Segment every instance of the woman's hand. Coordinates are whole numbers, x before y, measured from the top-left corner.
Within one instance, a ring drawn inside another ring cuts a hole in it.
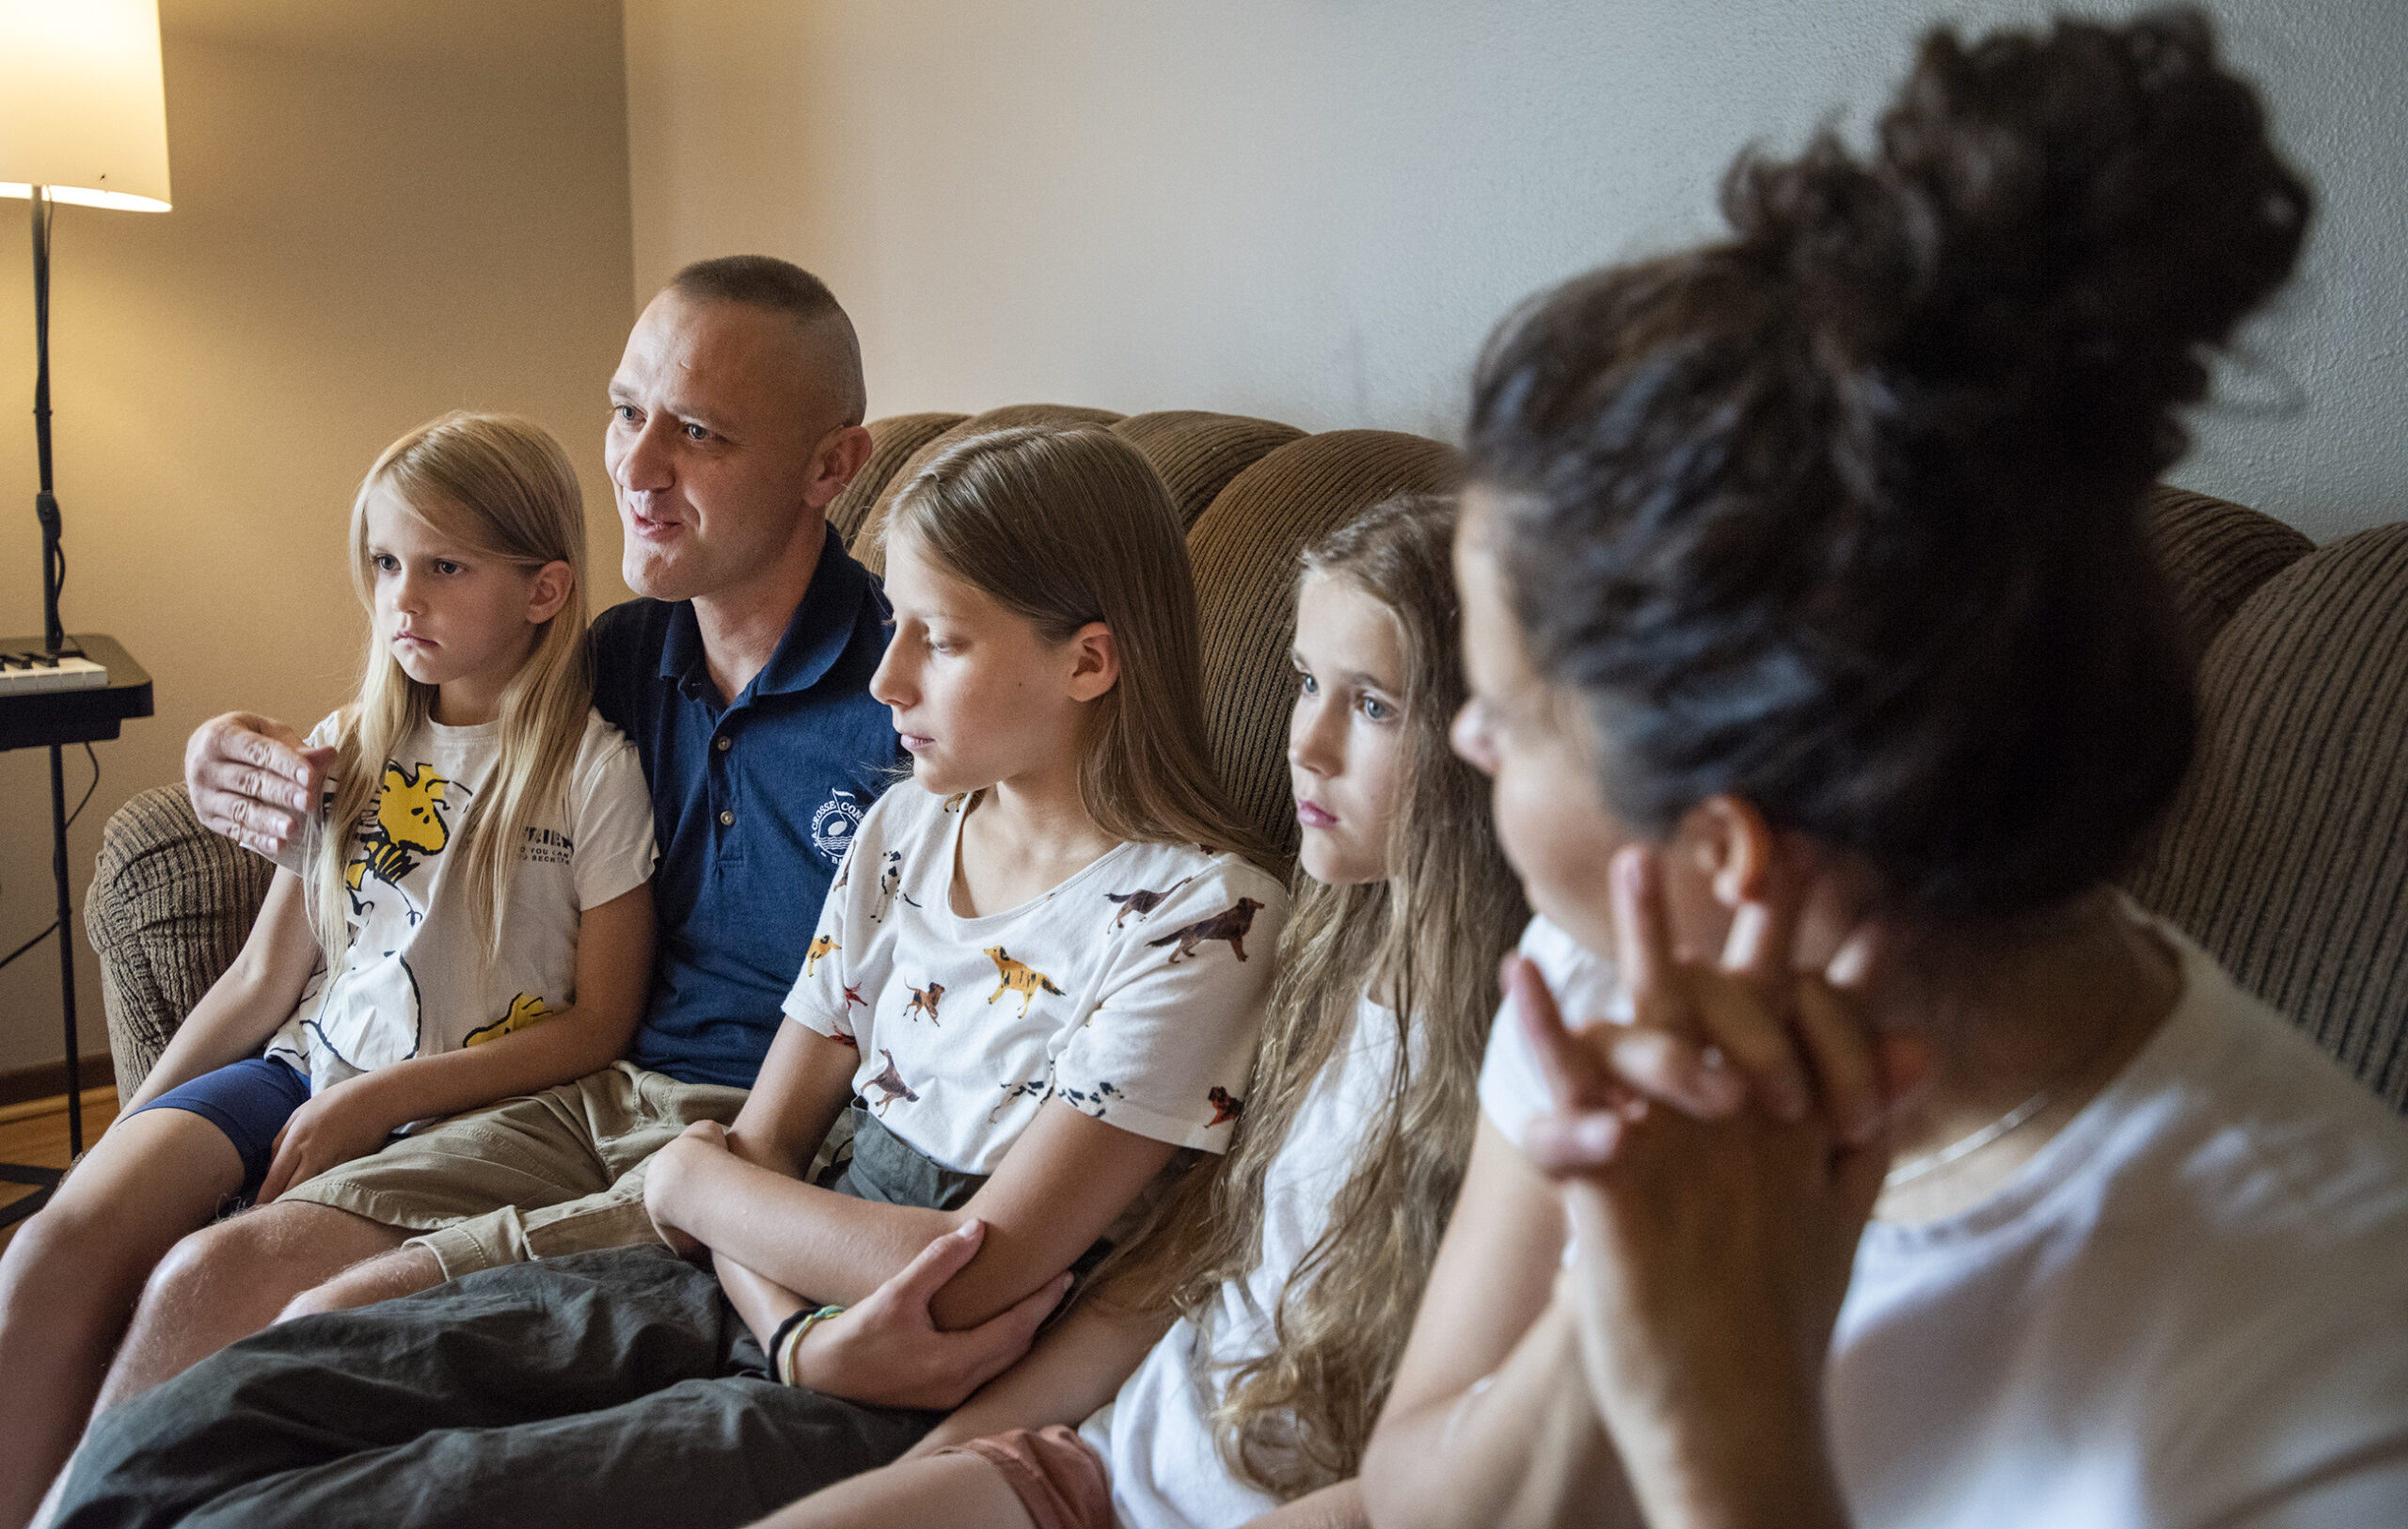
[[[708,1250],[704,1244],[674,1223],[673,1207],[680,1179],[694,1167],[696,1159],[712,1155],[732,1155],[725,1127],[714,1121],[696,1122],[654,1155],[645,1169],[645,1206],[657,1234],[679,1257],[691,1261],[701,1259]]]
[[[1618,976],[1630,1001],[1632,1022],[1592,1023],[1569,1037],[1562,1023],[1529,1031],[1557,1086],[1557,1112],[1533,1122],[1523,1145],[1533,1161],[1552,1172],[1576,1172],[1609,1162],[1628,1123],[1644,1116],[1648,1101],[1662,1102],[1700,1120],[1728,1119],[1753,1103],[1775,1119],[1795,1123],[1817,1107],[1850,1142],[1869,1142],[1928,1067],[1918,1046],[1873,1037],[1852,1011],[1879,965],[1884,933],[1871,922],[1853,931],[1819,972],[1798,970],[1794,944],[1807,889],[1768,879],[1757,897],[1737,906],[1719,962],[1683,962],[1674,957],[1656,851],[1634,845],[1618,852],[1611,880]],[[1528,1023],[1536,1003],[1555,1011],[1538,971],[1524,958],[1511,957],[1500,977],[1508,996]]]
[[[1758,930],[1711,965],[1675,957],[1652,851],[1635,848],[1619,856],[1613,881],[1624,980],[1640,1022],[1678,1033],[1801,1032],[1820,1086],[1821,1108],[1741,1110],[1727,1120],[1700,1121],[1678,1109],[1640,1107],[1589,1036],[1568,1033],[1539,975],[1525,964],[1510,973],[1514,1004],[1535,1044],[1559,1105],[1550,1139],[1578,1255],[1569,1280],[1591,1390],[1652,1524],[1731,1521],[1837,1522],[1845,1516],[1822,1441],[1821,1390],[1830,1334],[1887,1161],[1872,1050],[1840,994],[1817,975],[1791,971],[1792,909],[1766,908]]]
[[[270,1204],[288,1188],[327,1170],[379,1150],[398,1123],[375,1104],[372,1091],[359,1087],[368,1075],[338,1084],[310,1098],[293,1112],[275,1139],[270,1166],[254,1203]]]
[[[797,1382],[866,1404],[950,1410],[1027,1352],[1039,1325],[1069,1290],[1072,1277],[1065,1271],[1005,1312],[977,1327],[948,1332],[935,1327],[928,1305],[939,1289],[974,1257],[985,1235],[985,1223],[974,1218],[935,1240],[862,1302],[811,1328],[797,1350]]]

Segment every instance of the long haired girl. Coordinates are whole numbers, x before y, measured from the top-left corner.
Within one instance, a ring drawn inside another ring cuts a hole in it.
[[[585,648],[584,521],[576,476],[560,446],[536,425],[508,417],[454,413],[412,431],[385,451],[364,479],[350,514],[354,583],[373,622],[358,694],[310,737],[332,755],[330,800],[298,871],[280,869],[239,959],[195,1008],[121,1115],[47,1207],[9,1246],[0,1275],[0,1348],[12,1382],[0,1404],[0,1524],[21,1522],[77,1438],[143,1280],[170,1245],[233,1200],[270,1200],[319,1171],[374,1151],[403,1125],[549,1086],[605,1065],[623,1049],[638,1017],[651,956],[652,816],[644,779],[626,740],[592,712]]]

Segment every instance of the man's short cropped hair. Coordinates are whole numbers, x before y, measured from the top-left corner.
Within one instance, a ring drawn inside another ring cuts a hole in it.
[[[767,255],[732,255],[691,263],[670,279],[668,288],[691,300],[737,303],[786,314],[804,326],[827,326],[838,342],[844,376],[826,379],[844,401],[846,425],[862,424],[867,407],[858,343],[851,322],[829,287],[818,278],[788,261]]]

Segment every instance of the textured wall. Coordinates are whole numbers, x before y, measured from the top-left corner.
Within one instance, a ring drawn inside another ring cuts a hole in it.
[[[1245,0],[1181,6],[1107,0],[922,0],[908,6],[785,0],[626,0],[636,279],[641,293],[687,259],[754,247],[786,254],[826,275],[863,325],[877,414],[1046,398],[1133,410],[1195,406],[1265,414],[1312,427],[1370,425],[1449,434],[1476,344],[1509,305],[1543,282],[1712,231],[1714,182],[1743,142],[1790,148],[1827,117],[1860,130],[1906,66],[1915,32],[1944,13],[1972,25],[2031,19],[2044,8],[2004,0],[1862,0],[1842,7],[1737,0]],[[2280,133],[2321,186],[2325,212],[2304,273],[2199,430],[2203,449],[2177,476],[2289,519],[2319,539],[2408,513],[2408,202],[2398,179],[2408,138],[2408,10],[2396,0],[2223,0],[2230,54],[2266,85]]]
[[[309,725],[345,693],[364,629],[343,568],[343,529],[352,489],[378,450],[404,428],[451,406],[503,407],[530,414],[563,437],[582,470],[599,560],[597,597],[618,599],[617,533],[598,459],[604,385],[625,335],[630,281],[621,15],[615,0],[421,0],[408,7],[291,0],[163,0],[163,34],[175,211],[155,216],[64,207],[55,223],[53,342],[57,474],[71,569],[63,608],[68,629],[113,632],[155,676],[158,714],[100,747],[101,787],[70,839],[79,915],[102,822],[133,791],[179,777],[182,739],[202,717],[241,706]],[[26,202],[0,199],[0,636],[40,631],[40,592],[29,403],[33,357]],[[0,753],[0,952],[41,927],[52,906],[45,754]],[[0,1071],[59,1057],[55,956],[45,948],[0,973]],[[93,961],[78,949],[86,1045],[106,1050]],[[68,771],[76,792],[89,774],[79,749]]]

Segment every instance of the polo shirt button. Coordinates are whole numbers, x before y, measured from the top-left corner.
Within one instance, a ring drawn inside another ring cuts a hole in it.
[[[721,752],[724,753],[732,747],[732,738],[723,736],[717,740],[716,748]]]
[[[732,826],[734,820],[734,812],[727,810],[722,810],[718,817],[721,826]]]

